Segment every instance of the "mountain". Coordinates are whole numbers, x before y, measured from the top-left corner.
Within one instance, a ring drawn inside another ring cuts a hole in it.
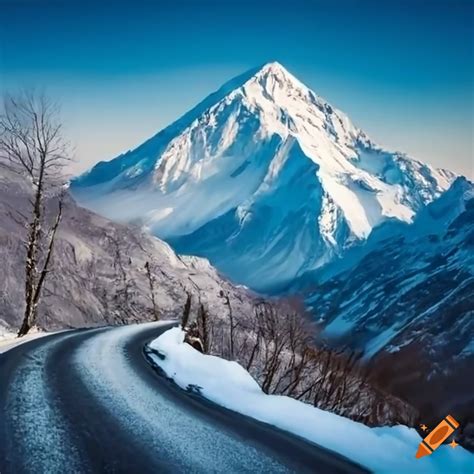
[[[443,346],[444,363],[448,364],[456,357],[473,354],[474,317],[474,185],[464,178],[458,178],[448,191],[420,212],[412,225],[388,222],[376,229],[366,243],[348,253],[351,262],[347,269],[342,265],[330,279],[325,273],[311,275],[314,289],[307,299],[308,305],[324,324],[326,337],[351,339],[351,346],[357,345],[371,356],[382,350],[396,353],[415,340],[420,344],[420,328],[424,328],[422,332],[427,344]],[[307,274],[304,279],[306,290],[302,284],[298,291],[308,293],[310,278]]]
[[[200,297],[209,309],[210,315],[227,315],[227,308],[219,295],[222,290],[228,294],[237,316],[251,314],[253,301],[252,295],[242,289],[236,288],[218,274],[208,261],[194,257],[180,257],[164,242],[134,227],[115,223],[78,206],[68,194],[64,204],[63,219],[59,228],[54,253],[52,270],[46,281],[42,300],[40,304],[38,326],[43,329],[60,329],[70,327],[86,327],[154,320],[149,279],[144,266],[148,261],[154,287],[154,295],[161,319],[178,318],[182,313],[188,291],[193,295],[193,312]],[[0,280],[0,327],[5,326],[13,330],[19,328],[23,315],[25,243],[26,228],[18,218],[28,213],[31,188],[26,182],[2,168],[0,174],[0,259],[4,276]],[[57,204],[53,198],[46,203],[46,211],[57,210]]]
[[[90,171],[72,182],[72,193],[81,204],[113,219],[142,225],[171,244],[178,252],[206,257],[221,271],[233,280],[260,291],[277,291],[303,274],[326,265],[356,244],[366,240],[374,228],[388,220],[410,223],[420,210],[447,189],[455,177],[448,171],[435,169],[400,153],[387,151],[378,146],[344,114],[330,105],[303,84],[278,63],[269,63],[234,79],[212,94],[181,118],[137,148],[107,162],[101,162]]]

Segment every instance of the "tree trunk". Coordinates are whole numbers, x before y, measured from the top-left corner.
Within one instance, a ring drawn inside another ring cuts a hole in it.
[[[159,316],[156,303],[155,296],[154,287],[153,276],[152,276],[149,262],[148,261],[145,263],[145,267],[149,284],[150,290],[151,299],[153,310],[153,315],[155,320],[157,321],[159,320]]]
[[[40,230],[41,216],[41,206],[43,191],[43,187],[44,165],[40,170],[33,206],[33,219],[30,224],[30,229],[28,237],[27,254],[25,269],[25,303],[26,303],[23,322],[17,336],[19,337],[26,335],[36,320],[34,299],[36,291],[36,287],[38,247],[38,239]]]

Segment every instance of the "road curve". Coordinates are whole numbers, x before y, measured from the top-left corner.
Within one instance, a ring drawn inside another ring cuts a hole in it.
[[[191,396],[164,378],[158,376],[144,358],[143,345],[170,327],[171,323],[151,323],[124,327],[77,330],[56,334],[27,342],[0,355],[0,473],[94,473],[98,472],[159,473],[251,473],[307,472],[318,473],[342,473],[365,472],[362,468],[335,454],[275,428],[222,408],[200,398]]]

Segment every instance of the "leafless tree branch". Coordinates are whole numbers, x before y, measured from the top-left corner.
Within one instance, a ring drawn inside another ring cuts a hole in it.
[[[61,186],[64,182],[63,168],[71,159],[70,145],[62,136],[58,105],[42,94],[33,91],[20,93],[16,96],[4,95],[2,112],[0,116],[0,165],[25,178],[31,183],[32,191],[30,201],[31,211],[29,216],[25,216],[28,230],[27,235],[25,269],[25,309],[23,321],[18,333],[19,337],[25,335],[36,322],[38,307],[44,282],[50,269],[55,240],[62,215],[62,196],[59,197],[59,210],[49,230],[45,229],[46,223],[45,201],[50,195],[61,190]]]

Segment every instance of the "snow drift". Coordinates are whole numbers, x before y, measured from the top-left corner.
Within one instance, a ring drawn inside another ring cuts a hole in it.
[[[403,426],[372,428],[284,396],[264,394],[254,379],[238,363],[199,353],[184,341],[184,332],[179,328],[172,328],[150,343],[150,347],[162,356],[152,355],[156,363],[182,388],[198,390],[205,397],[222,406],[301,436],[317,444],[337,452],[367,467],[377,473],[419,472],[444,474],[448,472],[455,473],[473,472],[474,467],[474,456],[459,446],[454,450],[448,446],[442,446],[432,455],[419,460],[415,460],[415,452],[421,440],[415,430]]]

